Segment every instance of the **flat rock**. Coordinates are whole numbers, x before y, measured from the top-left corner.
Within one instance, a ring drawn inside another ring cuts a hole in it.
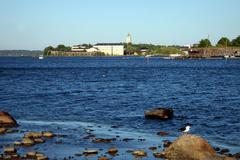
[[[98,151],[96,150],[85,150],[83,153],[83,155],[87,156],[90,155],[94,155],[98,154]]]
[[[46,141],[40,138],[36,138],[34,139],[33,139],[35,143],[44,143]]]
[[[27,158],[36,158],[37,156],[36,157],[37,152],[35,151],[29,151],[31,152],[27,152],[26,155]]]
[[[7,130],[6,128],[0,128],[0,134],[4,134]]]
[[[137,157],[146,157],[147,155],[148,154],[144,151],[140,150],[135,150],[137,151],[133,151],[132,154]]]
[[[24,137],[29,138],[40,138],[44,135],[42,133],[38,132],[29,132],[25,134]]]
[[[23,138],[22,143],[21,141],[22,145],[27,146],[31,146],[35,144],[35,143],[32,139],[28,138]]]
[[[17,127],[18,125],[16,121],[10,114],[6,112],[0,111],[0,127]]]
[[[94,138],[92,141],[92,142],[97,143],[107,143],[111,142],[115,140],[114,138]]]
[[[4,153],[7,154],[13,154],[17,153],[17,150],[13,147],[8,147],[4,148]]]
[[[45,132],[41,133],[43,134],[43,137],[50,138],[54,137],[55,136],[52,132],[48,131],[49,132]]]
[[[173,109],[163,108],[156,108],[154,109],[153,109],[145,111],[145,118],[150,119],[156,119],[165,120],[172,119],[173,117]]]
[[[164,158],[164,155],[161,153],[153,153],[154,157],[157,158]]]
[[[108,149],[108,153],[111,155],[113,155],[117,154],[118,150],[117,148],[112,147]]]

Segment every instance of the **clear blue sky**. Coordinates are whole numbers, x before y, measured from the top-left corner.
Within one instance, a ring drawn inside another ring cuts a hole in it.
[[[123,41],[128,33],[132,34],[134,43],[149,43],[170,45],[171,44],[178,44],[182,45],[196,43],[203,38],[207,38],[209,33],[210,39],[214,44],[222,36],[226,36],[232,39],[240,35],[240,0],[0,0],[0,49],[42,49],[47,46],[61,44],[71,45],[83,43],[110,42],[119,42]]]

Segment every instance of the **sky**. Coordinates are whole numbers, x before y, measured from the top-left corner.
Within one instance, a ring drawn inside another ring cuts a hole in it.
[[[41,50],[50,45],[55,46],[59,44],[63,44],[71,46],[76,44],[89,43],[94,44],[100,42],[123,42],[129,32],[132,35],[133,43],[148,43],[166,45],[185,45],[197,43],[202,39],[208,37],[215,44],[223,35],[231,39],[236,38],[240,33],[240,0],[0,0],[0,49],[16,49]]]

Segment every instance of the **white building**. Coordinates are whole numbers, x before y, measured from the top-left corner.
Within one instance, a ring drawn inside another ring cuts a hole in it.
[[[120,43],[99,43],[95,45],[94,44],[94,48],[96,48],[101,52],[105,53],[106,55],[113,56],[123,56],[124,54],[124,45]]]
[[[130,32],[127,36],[126,40],[126,44],[132,44],[132,38]]]
[[[90,47],[92,48],[86,49],[86,52],[100,52],[98,48],[94,47]]]
[[[86,47],[81,45],[76,45],[71,47],[71,51],[78,52],[82,52],[86,51]]]

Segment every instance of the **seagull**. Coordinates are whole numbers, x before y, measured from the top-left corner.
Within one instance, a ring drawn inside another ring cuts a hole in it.
[[[184,127],[179,129],[180,130],[184,133],[188,133],[189,132],[191,127],[190,124],[188,124]]]

